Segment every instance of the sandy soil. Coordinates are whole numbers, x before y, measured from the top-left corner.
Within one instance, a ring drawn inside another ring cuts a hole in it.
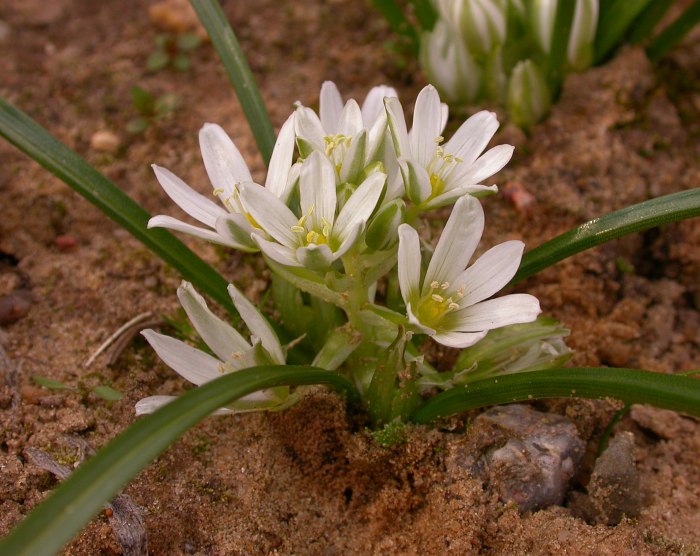
[[[587,524],[561,505],[522,515],[470,475],[448,472],[445,455],[465,434],[466,416],[436,429],[411,428],[407,442],[387,450],[376,445],[335,396],[318,389],[284,414],[212,418],[197,426],[128,485],[126,492],[144,509],[150,554],[700,554],[700,425],[694,419],[650,408],[637,408],[617,426],[633,433],[643,506],[640,517],[613,527]],[[146,395],[181,392],[184,384],[137,338],[111,367],[104,356],[87,370],[84,362],[115,329],[139,313],[174,314],[178,276],[76,194],[6,143],[0,143],[0,295],[13,300],[12,312],[0,329],[0,344],[20,369],[17,388],[10,386],[7,370],[0,396],[0,534],[4,534],[55,487],[55,478],[26,461],[26,447],[41,448],[63,462],[75,461],[63,435],[79,435],[98,448],[134,421],[133,403]],[[147,73],[146,64],[157,31],[145,0],[97,3],[84,0],[9,0],[0,5],[0,18],[10,29],[0,40],[0,92],[92,163],[151,212],[180,215],[161,191],[148,166],[154,162],[167,167],[206,194],[209,189],[197,148],[197,131],[204,121],[218,122],[232,135],[260,178],[263,168],[241,112],[214,51],[207,45],[194,52],[191,71]],[[700,37],[696,34],[659,67],[653,69],[639,51],[627,50],[605,66],[567,80],[562,99],[549,120],[527,135],[507,125],[494,141],[516,144],[516,158],[497,179],[506,192],[485,201],[487,226],[482,248],[516,237],[532,247],[586,220],[639,201],[693,187],[700,183]],[[700,367],[700,223],[697,219],[635,235],[571,258],[518,286],[540,298],[544,311],[570,326],[575,364],[636,367],[672,374]],[[225,3],[225,9],[249,57],[276,126],[282,123],[296,99],[313,106],[322,80],[333,79],[345,95],[360,98],[375,84],[391,82],[409,107],[423,83],[412,64],[400,71],[381,45],[389,36],[386,26],[364,4],[347,0],[310,1],[300,5],[269,1]],[[599,437],[618,406],[613,402],[555,401],[535,406],[570,417],[589,446],[585,464],[572,489],[581,491],[589,477]],[[128,91],[136,84],[156,93],[175,92],[183,98],[180,109],[139,136],[129,136],[124,127],[135,115]],[[255,260],[184,238],[193,249],[254,296],[265,290],[267,278]],[[64,551],[73,555],[119,554],[108,520],[103,514],[92,522]],[[118,146],[107,153],[90,146],[95,132],[106,130],[116,135]],[[121,401],[107,402],[89,391],[104,383],[125,394]],[[35,375],[61,381],[75,390],[52,392],[35,384]],[[527,209],[506,191],[521,187],[534,197]]]

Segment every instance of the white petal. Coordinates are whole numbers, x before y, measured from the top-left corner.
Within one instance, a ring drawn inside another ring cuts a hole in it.
[[[222,375],[219,366],[221,362],[213,357],[176,339],[158,333],[150,329],[145,329],[141,333],[146,339],[156,352],[162,361],[186,379],[196,385],[201,385]]]
[[[396,90],[392,87],[381,85],[372,88],[368,93],[363,103],[361,108],[363,124],[366,129],[372,128],[379,117],[385,116],[384,101],[384,97],[398,97]]]
[[[438,93],[432,85],[428,85],[419,93],[415,106],[413,124],[410,137],[411,146],[413,158],[423,167],[427,167],[435,152],[437,146],[436,139],[440,136],[441,130],[442,110]]]
[[[239,250],[246,252],[256,252],[259,250],[253,241],[249,238],[254,229],[243,214],[228,214],[218,218],[216,222],[216,230],[222,237],[227,238],[231,246]]]
[[[296,248],[291,248],[266,240],[254,232],[251,237],[259,247],[263,254],[279,264],[286,266],[300,267],[302,266],[296,258]]]
[[[292,162],[295,143],[294,124],[294,114],[291,114],[281,128],[271,157],[266,180],[265,187],[285,203],[289,195],[288,186],[288,178]]]
[[[430,261],[423,284],[423,294],[427,294],[430,287],[431,282],[436,281],[441,284],[446,282],[451,284],[464,270],[479,242],[484,228],[484,214],[480,203],[472,197],[466,195],[458,200],[447,222]]]
[[[363,129],[362,113],[358,104],[354,99],[350,99],[345,105],[340,116],[337,133],[344,135],[348,137],[353,137]]]
[[[476,332],[488,330],[514,324],[532,322],[541,311],[539,301],[533,296],[526,294],[511,294],[502,297],[481,302],[448,314],[443,320],[443,324],[446,329],[468,332]]]
[[[322,85],[320,93],[319,104],[320,121],[326,135],[334,135],[338,133],[340,119],[343,108],[343,104],[341,96],[335,84],[331,81],[325,81]]]
[[[367,144],[367,132],[363,130],[353,137],[351,143],[350,147],[344,155],[339,175],[341,184],[350,182],[356,184],[356,179],[365,166],[365,156]]]
[[[411,303],[407,303],[406,306],[407,314],[409,322],[412,326],[415,332],[426,334],[433,335],[437,332],[435,330],[422,324],[414,313],[412,308]]]
[[[463,285],[466,287],[463,291],[464,297],[459,301],[462,306],[472,305],[490,297],[502,289],[511,279],[515,274],[520,264],[524,248],[524,242],[512,240],[500,244],[490,249],[476,260],[474,264],[463,272],[451,285],[450,292],[455,291]]]
[[[272,193],[260,185],[251,182],[239,185],[240,197],[246,210],[259,225],[267,233],[280,243],[288,247],[297,247],[297,238],[291,230],[292,226],[296,226],[298,220],[288,207]]]
[[[222,189],[227,197],[233,195],[235,184],[252,180],[248,167],[240,153],[231,139],[221,127],[215,124],[205,124],[199,132],[200,147],[205,167],[210,180],[215,189]]]
[[[423,210],[427,211],[454,203],[456,199],[468,195],[472,196],[476,198],[481,198],[498,192],[498,187],[495,185],[487,186],[479,184],[474,184],[460,187],[447,191],[423,204]]]
[[[339,242],[343,242],[346,238],[350,229],[360,223],[365,224],[373,212],[382,193],[384,184],[386,179],[386,175],[380,172],[375,172],[366,178],[353,193],[342,209],[333,228],[333,234]]]
[[[440,133],[441,135],[446,126],[449,116],[449,107],[446,103],[442,103],[441,106],[441,115]]]
[[[285,364],[285,359],[277,336],[267,320],[247,298],[231,283],[228,287],[228,292],[232,299],[235,306],[251,333],[259,338],[263,346],[277,364]]]
[[[147,226],[149,229],[158,227],[165,228],[185,233],[215,243],[238,249],[238,244],[231,241],[229,237],[225,237],[216,232],[185,223],[169,216],[163,215],[157,215],[150,219]]]
[[[460,158],[465,166],[470,166],[478,157],[482,152],[498,129],[499,125],[496,115],[492,112],[482,111],[470,117],[466,122],[465,121],[444,147],[445,152]]]
[[[365,162],[367,163],[374,159],[385,138],[385,133],[387,130],[387,121],[386,112],[383,110],[376,118],[370,128],[369,128]],[[391,140],[389,134],[389,142]]]
[[[303,163],[300,175],[300,207],[303,215],[311,214],[307,223],[307,229],[321,230],[325,224],[323,220],[332,225],[335,218],[336,202],[336,174],[332,164],[327,157],[315,150]]]
[[[497,173],[508,163],[512,156],[514,149],[512,145],[499,145],[489,150],[480,157],[468,168],[462,164],[458,165],[449,177],[451,184],[450,189],[458,185],[462,185],[477,184]]]
[[[404,113],[398,98],[390,97],[384,100],[386,110],[388,119],[388,123],[397,157],[412,157],[408,136]]]
[[[202,296],[195,291],[191,283],[183,281],[177,291],[178,297],[189,319],[200,336],[222,362],[230,360],[235,352],[245,352],[251,347],[241,335],[227,323],[212,313]]]
[[[296,257],[303,267],[313,270],[323,270],[328,269],[335,259],[334,255],[328,245],[324,244],[319,245],[311,244],[307,246],[297,248],[296,253]]]
[[[157,395],[144,398],[138,401],[135,405],[135,412],[136,416],[139,416],[152,413],[161,407],[178,398],[174,396]]]
[[[324,138],[327,134],[324,129],[319,118],[313,110],[303,106],[299,106],[294,113],[294,124],[295,134],[300,138],[311,144],[314,149],[322,151],[325,151]]]
[[[338,248],[333,254],[333,260],[336,260],[345,255],[346,252],[355,244],[365,227],[365,221],[357,222],[353,225],[347,228],[342,242]]]
[[[421,204],[427,200],[432,194],[432,188],[429,175],[423,166],[413,159],[399,158],[398,161],[399,167],[404,184],[406,195],[414,204]]]
[[[457,348],[462,349],[473,345],[485,337],[488,331],[476,332],[439,331],[431,337],[439,343],[448,347]]]
[[[221,207],[206,197],[195,191],[173,173],[166,169],[155,165],[151,165],[160,184],[168,196],[181,208],[188,214],[200,222],[209,226],[213,227],[217,217],[227,212]]]
[[[421,259],[419,239],[417,231],[407,224],[401,224],[398,229],[399,238],[398,261],[398,276],[401,293],[404,301],[407,305],[419,296],[421,265]]]

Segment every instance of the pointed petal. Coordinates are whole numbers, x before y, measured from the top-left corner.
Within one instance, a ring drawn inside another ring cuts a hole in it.
[[[423,210],[425,211],[446,206],[455,202],[456,199],[468,195],[478,199],[498,192],[498,187],[495,185],[487,186],[479,184],[474,184],[460,187],[447,191],[440,195],[431,199],[423,205]]]
[[[292,161],[295,143],[294,124],[294,114],[291,114],[281,128],[271,157],[265,184],[266,188],[285,203],[289,195],[287,191],[288,183],[288,176],[292,165]]]
[[[286,266],[300,267],[303,265],[296,259],[296,248],[292,248],[281,245],[277,243],[266,240],[254,232],[251,237],[259,247],[263,254],[279,264]]]
[[[436,332],[435,330],[422,324],[414,313],[411,304],[407,302],[406,306],[407,314],[409,322],[412,326],[415,332],[431,335],[432,337]]]
[[[280,243],[288,247],[296,247],[297,239],[291,228],[297,224],[297,219],[290,209],[272,193],[260,185],[251,182],[239,185],[240,196],[245,208],[262,229]]]
[[[161,407],[178,398],[174,396],[157,395],[144,398],[138,401],[135,405],[135,413],[137,417],[143,415],[152,413]]]
[[[451,185],[446,187],[451,188],[455,185],[462,185],[477,184],[497,173],[510,161],[514,150],[514,146],[503,144],[505,145],[499,145],[489,150],[480,157],[468,168],[462,164],[458,165],[450,175],[448,179]]]
[[[296,256],[302,266],[311,270],[321,270],[328,269],[334,260],[334,255],[328,245],[324,244],[319,245],[311,244],[309,246],[296,248]]]
[[[410,137],[411,146],[413,158],[423,167],[427,167],[435,152],[437,145],[436,140],[440,135],[441,131],[442,111],[438,92],[431,84],[421,90],[416,101],[413,124]]]
[[[370,162],[376,156],[386,137],[385,133],[387,130],[387,119],[386,112],[382,111],[375,119],[369,129],[368,134],[365,162]],[[389,134],[389,142],[391,140]]]
[[[228,240],[230,245],[236,249],[246,252],[257,252],[258,249],[255,243],[251,240],[250,236],[254,229],[242,214],[229,214],[218,218],[215,225],[217,231],[220,235]]]
[[[465,121],[462,125],[444,147],[446,153],[454,155],[462,160],[464,165],[468,167],[475,161],[482,152],[498,129],[499,125],[496,115],[492,112],[482,111],[470,117],[466,122]]]
[[[228,287],[228,292],[231,297],[234,304],[251,333],[259,338],[263,346],[277,364],[285,364],[285,359],[277,336],[267,320],[247,298],[231,283]]]
[[[218,244],[234,248],[238,248],[238,244],[233,242],[227,237],[220,234],[214,231],[188,224],[166,215],[157,215],[150,219],[147,226],[149,229],[158,227],[165,228],[188,234]]]
[[[333,235],[341,244],[346,238],[350,229],[360,223],[365,224],[373,212],[382,193],[384,184],[386,179],[386,175],[380,172],[375,172],[366,178],[354,192],[341,211],[333,228]]]
[[[450,292],[454,292],[464,285],[465,289],[463,291],[464,296],[460,301],[461,306],[470,306],[490,297],[507,285],[515,274],[520,264],[524,248],[524,242],[515,240],[505,242],[493,247],[476,260],[474,264],[463,272],[451,285]]]
[[[403,109],[397,97],[389,97],[384,100],[388,120],[388,124],[397,157],[412,157],[409,141],[407,128]]]
[[[399,237],[398,262],[398,276],[400,288],[404,302],[408,305],[419,296],[420,286],[421,260],[419,237],[417,231],[407,224],[401,224],[398,229]]]
[[[241,335],[227,323],[212,313],[209,309],[203,297],[195,291],[191,283],[183,281],[177,292],[180,302],[193,326],[200,336],[221,361],[230,361],[234,352],[245,352],[251,347]]]
[[[327,134],[324,129],[319,118],[313,110],[303,106],[299,106],[294,113],[294,125],[295,133],[298,138],[312,145],[314,149],[323,152],[325,149],[324,138]]]
[[[326,135],[334,135],[338,133],[340,119],[343,108],[343,104],[341,96],[334,82],[330,81],[325,81],[322,85],[320,93],[319,104],[320,121],[321,125],[324,130]]]
[[[488,331],[476,332],[442,331],[439,331],[431,337],[437,342],[448,347],[462,349],[473,345],[485,337]]]
[[[354,99],[350,99],[346,103],[340,116],[337,133],[344,135],[348,137],[353,137],[363,129],[363,125],[362,114],[359,106]]]
[[[199,385],[221,376],[220,366],[221,362],[213,357],[176,339],[158,333],[150,329],[146,329],[141,332],[163,362],[183,377],[194,384]]]
[[[200,147],[205,167],[210,180],[215,189],[221,189],[227,198],[233,195],[235,184],[252,180],[248,167],[232,140],[220,126],[208,123],[203,126],[199,133]]]
[[[332,164],[327,157],[315,150],[303,163],[300,175],[300,203],[302,214],[307,215],[313,206],[313,211],[309,218],[310,222],[307,229],[321,230],[324,225],[323,220],[332,225],[335,218],[336,202],[336,174]]]
[[[217,217],[227,212],[221,207],[206,197],[195,191],[173,173],[166,169],[156,165],[152,165],[155,174],[161,186],[169,197],[185,212],[200,222],[209,226],[213,227]]]
[[[441,135],[444,130],[446,126],[449,116],[449,107],[446,103],[442,103],[441,106],[441,114],[440,133]]]
[[[424,167],[412,159],[398,158],[399,167],[405,188],[406,195],[414,204],[421,204],[431,196],[432,192],[430,177]]]
[[[443,320],[443,324],[446,329],[468,332],[479,332],[513,324],[533,322],[541,311],[539,301],[533,296],[526,294],[511,294],[502,297],[481,302],[448,314]]]
[[[351,145],[344,157],[340,171],[340,184],[349,182],[355,183],[358,176],[365,166],[365,156],[367,144],[367,132],[363,130],[352,138]]]
[[[423,284],[424,295],[430,287],[431,282],[436,281],[441,284],[446,283],[453,283],[454,279],[462,273],[480,241],[484,225],[484,214],[480,203],[472,197],[466,195],[458,200],[447,222],[430,261]]]
[[[377,119],[381,116],[385,116],[384,101],[384,97],[398,97],[396,90],[392,87],[381,85],[372,88],[368,93],[361,107],[363,126],[367,129],[373,127]]]
[[[360,221],[346,229],[346,232],[338,249],[333,254],[333,260],[336,260],[345,255],[350,248],[355,244],[365,227],[365,221]]]

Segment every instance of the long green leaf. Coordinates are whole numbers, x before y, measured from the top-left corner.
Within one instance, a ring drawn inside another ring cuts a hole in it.
[[[514,284],[572,255],[622,236],[650,228],[700,215],[700,187],[660,197],[633,205],[587,222],[535,248],[523,257],[520,268],[510,283]]]
[[[650,4],[646,7],[633,23],[627,35],[626,41],[635,44],[639,44],[645,41],[653,34],[654,30],[670,7],[674,4],[674,0],[652,0]]]
[[[658,407],[700,416],[700,381],[691,377],[663,374],[631,369],[609,368],[562,368],[549,370],[519,373],[476,381],[466,386],[452,389],[433,397],[411,416],[412,421],[423,424],[470,409],[535,399],[556,398],[591,398],[595,399],[614,398],[629,404],[650,404]]]
[[[658,61],[665,53],[682,40],[685,36],[694,26],[700,22],[700,0],[696,0],[671,24],[658,35],[647,48],[647,56],[654,62]]]
[[[566,62],[569,40],[576,6],[576,2],[558,2],[556,11],[550,51],[547,61],[546,71],[547,77],[547,81],[551,88],[553,98],[557,99],[563,78],[564,71],[564,66]]]
[[[419,36],[417,31],[413,24],[409,21],[401,7],[397,4],[395,0],[372,0],[373,5],[387,21],[394,32],[405,40],[408,48],[413,56],[417,56],[419,47]]]
[[[254,78],[244,54],[233,30],[229,24],[218,0],[189,0],[207,32],[224,66],[230,81],[234,88],[252,131],[266,166],[269,162],[274,148],[276,137],[271,121]]]
[[[151,215],[76,153],[51,136],[46,130],[24,113],[0,97],[0,135],[64,182],[129,232],[165,262],[177,269],[185,278],[225,307],[233,314],[237,314],[227,292],[227,281],[210,266],[202,260],[171,234],[163,228],[147,230],[146,225]]]
[[[620,42],[632,23],[652,0],[611,0],[605,10],[601,10],[598,27],[596,33],[594,51],[594,64],[598,65],[608,57],[612,51]]]
[[[148,416],[142,418],[109,443],[95,456],[82,465],[0,543],[0,554],[16,556],[48,556],[56,553],[136,474],[166,449],[186,431],[216,409],[257,390],[286,385],[325,384],[345,393],[351,403],[358,403],[357,392],[350,381],[338,373],[317,368],[286,366],[260,366],[225,375],[190,391]]]

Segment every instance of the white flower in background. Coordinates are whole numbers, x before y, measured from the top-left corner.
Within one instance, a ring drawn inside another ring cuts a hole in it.
[[[300,152],[305,158],[313,151],[324,153],[332,163],[337,173],[338,185],[345,183],[356,183],[362,171],[375,157],[381,150],[386,128],[386,116],[383,103],[384,97],[397,97],[396,89],[386,86],[378,86],[371,89],[361,107],[353,98],[344,103],[336,85],[329,80],[322,84],[319,101],[319,116],[309,107],[299,106],[296,111],[294,125]]]
[[[229,292],[236,308],[252,334],[249,342],[236,330],[211,312],[203,299],[188,282],[184,282],[178,289],[178,297],[195,329],[216,356],[216,358],[179,340],[150,330],[144,330],[142,334],[164,362],[184,378],[198,386],[227,373],[258,365],[285,364],[285,355],[277,337],[270,325],[254,306],[233,285],[229,285]],[[289,387],[278,387],[246,395],[218,413],[259,410],[275,408],[289,402]],[[161,406],[173,400],[174,396],[151,396],[136,403],[136,415],[151,413]]]
[[[439,96],[434,86],[428,85],[419,94],[415,105],[412,131],[408,133],[402,106],[396,98],[387,98],[385,102],[390,129],[407,196],[411,201],[425,210],[450,204],[465,194],[486,194],[497,191],[497,186],[487,186],[479,183],[503,168],[512,157],[513,147],[509,145],[499,145],[481,154],[499,127],[495,113],[482,111],[469,118],[444,145],[441,133],[444,126]]]
[[[494,47],[503,43],[506,37],[507,21],[507,10],[508,6],[506,0],[436,0],[435,5],[440,16],[448,23],[455,33],[461,35],[470,52],[483,56],[489,54]]]
[[[160,184],[171,199],[188,214],[206,226],[205,228],[188,224],[169,216],[159,215],[150,219],[147,227],[163,227],[190,234],[217,243],[245,251],[257,251],[257,247],[250,238],[254,225],[243,211],[238,200],[238,183],[253,181],[250,172],[243,158],[233,142],[221,127],[215,124],[205,124],[199,134],[200,146],[206,170],[215,192],[225,209],[191,188],[179,178],[167,169],[153,165],[153,169]],[[281,129],[271,159],[265,185],[266,189],[283,202],[287,200],[298,176],[298,165],[292,165],[294,146],[293,116],[289,117]]]
[[[386,175],[378,171],[371,174],[359,185],[336,216],[338,208],[335,173],[332,163],[319,152],[313,151],[302,164],[299,182],[299,199],[301,215],[297,216],[270,191],[252,182],[241,184],[240,189],[241,200],[247,213],[272,240],[266,239],[261,232],[254,231],[252,237],[263,253],[271,259],[285,266],[304,267],[311,269],[325,269],[342,256],[355,244],[374,210],[383,191]]]
[[[480,203],[471,196],[464,196],[457,201],[433,254],[425,274],[421,279],[421,257],[418,232],[406,223],[399,226],[398,274],[401,293],[406,304],[409,321],[417,331],[431,335],[438,342],[449,347],[464,348],[474,344],[484,337],[489,330],[508,325],[533,321],[540,312],[539,302],[535,297],[525,294],[511,294],[499,298],[487,300],[509,282],[518,269],[525,244],[519,241],[508,241],[492,248],[477,259],[473,265],[465,269],[475,250],[483,232],[484,216]]]

